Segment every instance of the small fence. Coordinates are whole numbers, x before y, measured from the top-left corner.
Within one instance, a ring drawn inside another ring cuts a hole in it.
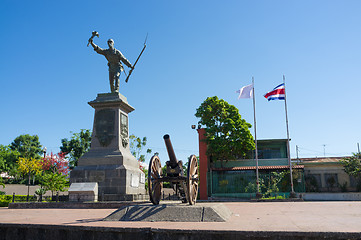
[[[253,170],[244,170],[240,171],[212,171],[208,173],[208,196],[224,198],[237,198],[250,199],[255,197],[257,192],[256,177],[256,172]],[[289,171],[260,171],[259,174],[260,192],[264,197],[281,196],[288,197],[291,191],[290,176]],[[305,192],[304,175],[302,170],[293,170],[293,183],[295,192]]]
[[[56,202],[62,202],[69,201],[69,195],[59,195],[59,194],[52,196],[44,196],[42,197],[34,195],[15,195],[15,193],[11,194],[13,195],[0,195],[0,207],[7,207],[10,202],[14,203],[15,202],[38,202],[42,201],[51,202],[51,201]]]

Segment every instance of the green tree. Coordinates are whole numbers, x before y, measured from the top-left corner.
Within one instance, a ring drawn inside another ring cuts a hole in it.
[[[0,173],[2,172],[6,172],[10,175],[15,174],[17,169],[17,161],[20,155],[20,154],[17,150],[13,150],[8,146],[0,145]]]
[[[361,154],[359,153],[353,153],[353,156],[344,158],[341,160],[340,161],[342,164],[344,168],[344,171],[349,175],[353,177],[357,180],[357,190],[360,191],[361,189]]]
[[[45,190],[46,191],[50,190],[51,191],[53,196],[54,196],[54,192],[59,191],[63,192],[64,191],[66,190],[69,185],[69,180],[67,179],[67,175],[62,174],[60,173],[48,172],[44,172],[43,176],[42,177],[42,185]]]
[[[241,116],[238,110],[235,106],[231,105],[222,99],[218,99],[218,96],[208,97],[200,106],[196,111],[195,117],[201,118],[198,123],[206,126],[206,131],[207,155],[216,160],[231,160],[248,157],[251,152],[256,147],[253,138],[248,128],[251,128],[251,124],[247,123]]]
[[[7,171],[6,160],[7,159],[4,159],[1,155],[1,150],[0,151],[0,173]],[[1,148],[1,145],[0,147]]]
[[[73,133],[70,140],[66,138],[62,139],[61,141],[62,145],[60,148],[61,152],[69,154],[70,156],[69,162],[71,167],[77,166],[78,159],[85,153],[90,150],[91,140],[91,134],[90,130],[86,129],[81,129],[80,133]]]
[[[149,154],[153,151],[152,150],[148,148],[146,151],[146,154],[143,154],[142,155],[145,145],[146,147],[147,142],[147,138],[145,137],[142,138],[142,139],[132,134],[132,135],[129,136],[130,142],[129,147],[130,145],[130,150],[132,154],[137,160],[141,162],[145,162],[146,155],[147,154]]]
[[[0,187],[1,185],[4,189],[5,187],[5,183],[4,185],[3,180],[0,176]],[[1,191],[0,190],[0,192],[1,192]],[[1,194],[0,193],[0,195],[1,195]]]
[[[55,154],[51,153],[46,156],[40,161],[43,172],[41,176],[41,188],[37,192],[41,199],[43,194],[45,194],[49,189],[52,193],[53,196],[55,191],[65,191],[69,184],[69,181],[67,177],[69,173],[69,162],[65,158],[65,153],[59,152],[61,153]]]
[[[34,158],[29,158],[19,157],[18,164],[18,169],[21,173],[29,175],[28,176],[28,192],[27,196],[29,196],[29,192],[31,175],[32,174],[36,175],[41,173],[42,171],[42,167],[40,159]]]
[[[21,135],[14,139],[14,141],[10,144],[10,148],[11,150],[15,150],[19,152],[21,157],[30,159],[31,158],[40,158],[40,154],[42,153],[42,147],[39,141],[39,137],[36,135],[30,136],[32,135],[26,134],[25,135]]]

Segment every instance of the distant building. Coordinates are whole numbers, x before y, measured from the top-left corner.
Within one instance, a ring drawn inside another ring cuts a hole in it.
[[[356,187],[357,183],[354,178],[350,176],[345,172],[340,160],[345,157],[322,157],[320,158],[307,158],[293,159],[293,161],[297,161],[300,164],[304,165],[304,170],[306,187],[306,191],[311,192],[331,192],[352,191],[356,191]]]
[[[199,189],[200,199],[217,198],[251,198],[255,197],[256,191],[255,187],[256,181],[256,163],[255,159],[247,159],[215,161],[208,158],[206,154],[207,146],[204,140],[205,129],[198,129],[199,137],[199,157],[200,185]],[[257,140],[258,152],[258,166],[260,178],[265,179],[271,178],[272,172],[276,172],[289,171],[288,155],[287,148],[287,139],[271,139],[269,140]],[[295,173],[293,177],[298,179],[294,183],[296,192],[305,192],[304,183],[303,170],[304,166],[302,164],[293,166],[293,170]],[[288,195],[290,191],[290,179],[280,183],[279,189],[280,195]]]

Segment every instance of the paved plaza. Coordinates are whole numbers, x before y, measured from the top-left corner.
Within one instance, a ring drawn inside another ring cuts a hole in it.
[[[223,204],[231,210],[232,214],[230,218],[225,222],[181,222],[117,222],[101,221],[107,216],[117,209],[16,209],[0,208],[0,223],[21,224],[30,224],[71,226],[136,228],[173,229],[187,230],[238,231],[275,231],[298,232],[346,232],[361,233],[361,202],[225,202],[216,204]]]

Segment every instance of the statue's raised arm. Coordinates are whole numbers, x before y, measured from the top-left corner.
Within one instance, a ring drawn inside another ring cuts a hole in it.
[[[96,31],[92,31],[92,35],[88,41],[88,45],[91,44],[96,52],[99,54],[104,55],[107,60],[108,60],[109,72],[109,77],[111,92],[119,92],[119,81],[120,73],[125,70],[122,64],[123,63],[128,67],[132,69],[134,69],[133,68],[132,64],[128,61],[120,51],[114,48],[114,41],[110,38],[107,43],[108,43],[109,48],[107,49],[103,49],[98,46],[94,44],[93,39],[96,36],[100,37],[99,36],[99,35]]]
[[[99,33],[97,31],[93,31],[92,34],[93,35],[89,38],[87,46],[89,46],[90,43],[93,47],[96,46],[93,42],[93,39],[96,35],[99,39]]]

